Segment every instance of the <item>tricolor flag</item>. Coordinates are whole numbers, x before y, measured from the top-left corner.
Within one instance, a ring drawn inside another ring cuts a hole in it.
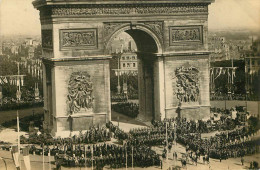
[[[26,169],[27,170],[31,170],[30,159],[29,154],[29,150],[28,146],[24,148],[23,149],[23,154],[24,162]]]
[[[12,155],[14,163],[17,169],[21,168],[20,167],[19,157],[18,146],[12,146]]]

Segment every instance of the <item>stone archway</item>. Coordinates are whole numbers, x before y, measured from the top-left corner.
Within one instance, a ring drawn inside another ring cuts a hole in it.
[[[112,39],[121,33],[124,32],[128,33],[135,41],[139,47],[139,49],[137,50],[140,52],[147,52],[151,53],[162,54],[162,41],[163,27],[161,22],[141,22],[133,24],[134,23],[115,23],[111,22],[113,23],[104,23],[104,25],[105,49],[108,50],[108,44],[110,44]],[[140,48],[145,42],[143,41],[147,41],[147,44],[151,46],[151,44],[155,47],[148,47],[149,49],[147,50]],[[106,51],[105,50],[105,54],[109,55],[110,54]],[[141,34],[141,37],[137,36]]]
[[[88,129],[91,125],[102,125],[111,120],[109,64],[110,57],[106,49],[112,37],[118,33],[124,31],[131,35],[135,40],[139,51],[137,52],[140,64],[140,69],[139,83],[141,87],[140,93],[141,111],[144,119],[153,117],[157,120],[177,116],[176,110],[180,110],[180,116],[190,119],[201,119],[208,116],[210,112],[209,91],[209,68],[208,35],[208,6],[214,0],[188,0],[140,1],[128,0],[108,1],[98,0],[94,1],[84,0],[80,1],[44,0],[36,0],[32,3],[40,12],[40,17],[42,28],[43,66],[44,76],[43,80],[45,117],[44,124],[49,124],[46,128],[51,129],[54,136],[68,136],[71,130],[75,132]]]
[[[159,120],[158,113],[156,114],[160,109],[158,104],[154,104],[157,103],[159,98],[158,94],[160,90],[158,86],[155,86],[160,82],[157,82],[159,76],[164,74],[157,69],[159,60],[158,53],[162,53],[161,43],[157,34],[153,32],[152,28],[149,28],[149,25],[139,24],[134,25],[124,23],[113,30],[109,38],[108,43],[106,43],[106,46],[109,46],[111,40],[118,36],[120,33],[125,32],[129,34],[133,38],[136,43],[138,52],[137,51],[138,63],[138,80],[139,108],[140,106],[139,112],[138,119],[144,121],[149,122],[156,117]],[[109,25],[113,25],[113,23],[105,23]],[[107,47],[107,52],[110,49]]]

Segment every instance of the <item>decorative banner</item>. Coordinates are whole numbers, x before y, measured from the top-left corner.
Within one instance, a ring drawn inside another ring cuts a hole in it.
[[[8,75],[6,76],[0,76],[0,84],[7,84],[19,86],[21,85],[22,87],[24,83],[24,76],[26,75]]]
[[[30,69],[31,71],[30,65],[28,65],[28,73],[31,74]]]
[[[0,86],[0,99],[1,101],[3,97],[2,92],[2,86]]]
[[[19,101],[21,98],[21,91],[19,90],[17,90],[16,95],[17,100]]]
[[[20,165],[19,158],[18,146],[12,146],[12,155],[14,163],[17,169],[19,169]]]
[[[31,170],[30,159],[29,154],[29,150],[28,146],[24,148],[23,149],[23,154],[24,162],[26,169],[27,170]]]
[[[39,100],[40,98],[39,99],[39,94],[38,83],[35,83],[35,100]]]

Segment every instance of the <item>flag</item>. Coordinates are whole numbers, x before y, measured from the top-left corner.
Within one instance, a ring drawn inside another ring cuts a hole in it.
[[[29,150],[28,146],[24,148],[23,149],[23,154],[24,162],[26,169],[27,170],[31,170],[30,159],[29,154]]]
[[[20,77],[18,75],[16,78],[16,85],[19,86],[20,86]]]
[[[21,76],[21,86],[25,85],[24,84],[24,78],[25,77]]]
[[[18,146],[12,146],[12,155],[14,163],[16,167],[16,168],[20,167],[19,158]]]
[[[6,77],[4,77],[3,82],[8,83],[8,81]]]

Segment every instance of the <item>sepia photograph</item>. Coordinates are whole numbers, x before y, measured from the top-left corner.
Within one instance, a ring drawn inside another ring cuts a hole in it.
[[[260,0],[0,0],[0,170],[166,170],[260,170]]]

